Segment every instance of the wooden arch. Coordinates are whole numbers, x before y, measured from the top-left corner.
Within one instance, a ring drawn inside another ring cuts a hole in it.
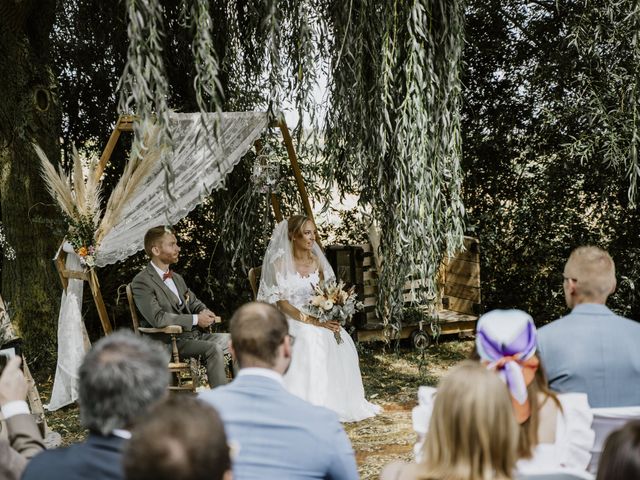
[[[104,333],[108,336],[112,331],[112,326],[101,293],[100,286],[96,272],[96,268],[86,271],[72,271],[66,269],[66,254],[61,246],[54,260],[64,291],[67,287],[69,279],[80,279],[88,282],[98,313]],[[292,138],[286,123],[284,119],[271,123],[267,128],[279,128],[281,132],[289,160],[293,170],[298,190],[302,200],[306,215],[313,219],[313,213],[299,165]],[[107,143],[101,155],[96,171],[98,177],[102,176],[105,168],[110,159],[122,132],[133,132],[133,125],[136,117],[132,115],[121,115],[118,119]],[[280,222],[283,218],[278,196],[272,192],[270,200],[276,220]],[[253,145],[258,155],[262,149],[262,145],[258,138]]]

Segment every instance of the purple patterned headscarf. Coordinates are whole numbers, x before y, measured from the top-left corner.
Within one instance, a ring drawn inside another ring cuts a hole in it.
[[[523,311],[515,310],[494,310],[482,316],[478,321],[476,336],[476,348],[482,360],[486,363],[488,368],[495,369],[507,385],[514,401],[528,409],[528,400],[527,387],[532,381],[540,361],[535,356],[537,340],[537,332],[533,321],[530,315]]]

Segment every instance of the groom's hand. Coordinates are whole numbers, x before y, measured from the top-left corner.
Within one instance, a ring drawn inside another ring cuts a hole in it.
[[[206,328],[208,327],[215,321],[216,317],[213,313],[208,310],[202,310],[198,315],[198,324],[197,322],[198,327],[202,328]]]
[[[216,315],[211,311],[209,309],[205,309],[205,311],[214,317],[213,323],[222,323],[222,318]]]

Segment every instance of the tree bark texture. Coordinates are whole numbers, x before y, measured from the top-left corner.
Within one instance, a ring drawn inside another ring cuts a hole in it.
[[[60,152],[59,145],[60,111],[57,92],[57,82],[51,63],[50,35],[54,24],[56,0],[0,0],[0,200],[1,216],[7,241],[17,251],[15,260],[2,259],[1,294],[9,306],[9,312],[24,341],[24,346],[30,360],[39,364],[53,364],[55,357],[57,311],[59,307],[60,284],[53,266],[52,258],[61,239],[61,217],[40,176],[40,162],[32,147],[32,143],[38,143],[54,164],[59,161]]]

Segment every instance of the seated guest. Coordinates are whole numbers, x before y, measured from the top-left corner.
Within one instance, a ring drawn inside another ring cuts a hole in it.
[[[427,436],[424,444],[420,462],[416,464],[393,463],[387,466],[379,477],[383,480],[410,480],[419,479],[442,480],[503,480],[512,479],[515,465],[518,431],[511,407],[511,402],[505,384],[494,374],[476,362],[465,361],[451,370],[441,382],[436,396]]]
[[[67,447],[43,452],[32,459],[25,470],[23,480],[120,480],[124,478],[122,463],[122,449],[130,435],[129,428],[153,403],[165,396],[169,381],[169,374],[167,369],[168,355],[161,345],[126,332],[118,332],[99,340],[87,354],[79,370],[79,395],[80,421],[90,432],[85,442]]]
[[[611,433],[606,441],[603,452],[600,458],[596,480],[617,480],[636,479],[640,478],[640,421],[635,420],[629,422],[622,428]]]
[[[0,406],[6,425],[8,433],[8,440],[0,439],[0,479],[9,480],[19,479],[29,459],[44,449],[43,441],[39,430],[32,416],[25,400],[28,390],[28,385],[20,367],[21,357],[13,357],[6,365],[0,376]]]
[[[564,280],[563,285],[567,306],[572,309],[570,314],[541,328],[538,341],[539,354],[546,367],[550,387],[557,392],[582,392],[587,394],[592,408],[607,407],[640,406],[640,347],[640,324],[615,314],[605,306],[608,297],[616,288],[615,265],[608,253],[596,247],[580,247],[572,252],[564,268]]]
[[[533,473],[564,468],[585,471],[589,463],[595,435],[591,427],[593,418],[586,394],[580,393],[557,394],[549,389],[542,365],[536,355],[537,334],[533,319],[526,313],[519,310],[494,310],[482,316],[478,322],[476,337],[476,350],[482,362],[497,373],[506,383],[511,393],[513,409],[520,427],[518,447],[518,472]]]
[[[124,454],[124,467],[126,480],[231,480],[231,462],[224,428],[220,417],[213,408],[194,398],[185,396],[173,396],[153,407],[141,421],[137,422]]]
[[[353,449],[335,413],[322,407],[314,406],[285,390],[282,375],[286,372],[291,362],[293,338],[289,334],[287,319],[277,308],[267,303],[248,303],[237,310],[230,321],[231,351],[240,368],[237,378],[230,385],[201,393],[200,398],[215,407],[223,420],[228,437],[238,452],[233,463],[234,479],[275,479],[279,478],[314,479],[357,479],[358,475]]]
[[[144,240],[145,251],[150,258],[150,263],[136,275],[131,284],[131,288],[135,303],[143,318],[142,327],[162,328],[171,325],[180,325],[184,332],[177,338],[177,347],[180,355],[187,357],[203,357],[205,361],[209,387],[215,387],[226,383],[224,352],[228,347],[228,334],[206,333],[200,330],[207,328],[213,323],[221,321],[195,295],[187,286],[182,276],[170,270],[170,266],[178,261],[180,249],[173,231],[166,226],[158,226],[147,231]],[[169,344],[170,338],[166,335],[161,335],[156,338]]]

